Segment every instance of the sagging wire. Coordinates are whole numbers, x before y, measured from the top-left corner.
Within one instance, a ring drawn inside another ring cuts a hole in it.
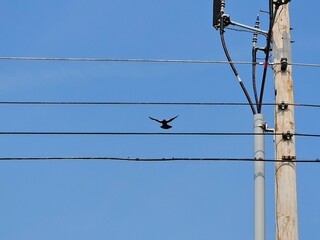
[[[292,163],[320,163],[320,159],[304,159],[298,160],[294,159],[290,160],[286,159],[265,159],[247,158],[213,157],[192,157],[194,158],[186,157],[159,158],[159,157],[155,158],[131,157],[121,157],[99,156],[54,156],[50,157],[0,157],[0,161],[41,161],[64,160],[95,160],[99,161],[103,160],[116,161],[124,161],[147,162],[157,162],[180,161],[218,161],[241,162],[269,162]]]
[[[238,102],[129,102],[99,101],[0,101],[0,105],[179,105],[192,106],[190,105],[197,106],[248,106],[248,103]],[[287,103],[282,102],[278,103],[264,103],[261,105],[268,106],[276,106],[280,107],[287,106],[305,107],[320,108],[320,104],[296,103]]]
[[[221,1],[220,20],[220,37],[222,45],[224,51],[228,61],[244,93],[246,97],[251,109],[253,114],[256,114],[256,111],[253,104],[249,94],[246,89],[233,63],[227,48],[226,43],[224,37],[224,13],[225,1],[223,0]]]
[[[271,50],[272,30],[274,23],[275,18],[277,14],[277,12],[281,4],[274,4],[274,2],[273,0],[269,0],[269,28],[268,33],[266,46],[265,51],[265,57],[263,73],[261,85],[259,103],[257,109],[258,113],[261,113],[262,109],[262,105],[263,99],[264,90],[266,79],[267,71],[269,63],[268,65],[268,63],[270,55],[269,54]],[[273,5],[275,5],[275,9],[273,9]],[[283,3],[284,4],[288,2]]]
[[[268,136],[282,136],[284,140],[289,140],[292,136],[307,137],[320,138],[320,134],[306,133],[295,133],[285,132],[279,133],[271,132],[256,133],[248,132],[109,132],[97,131],[93,132],[87,131],[1,131],[0,135],[59,135],[97,135],[103,136],[112,135],[129,135],[134,136],[132,135],[149,136],[154,135],[165,136],[163,135],[170,136],[263,136],[261,135]]]

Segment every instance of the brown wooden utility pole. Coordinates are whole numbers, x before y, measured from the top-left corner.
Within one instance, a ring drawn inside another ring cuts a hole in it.
[[[290,104],[294,102],[293,93],[292,66],[286,63],[291,63],[291,47],[290,30],[289,7],[289,3],[280,5],[277,11],[275,11],[276,15],[273,28],[272,49],[273,53],[274,71],[275,103],[280,104],[275,106],[275,158],[284,160],[280,162],[275,163],[275,206],[276,240],[298,240],[298,225],[297,204],[296,181],[296,167],[295,163],[291,161],[296,159],[295,142],[295,137],[291,134],[295,133],[294,112],[294,106]]]

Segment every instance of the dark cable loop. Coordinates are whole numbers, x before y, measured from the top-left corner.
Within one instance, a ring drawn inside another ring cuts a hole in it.
[[[272,30],[274,22],[279,6],[276,5],[275,11],[273,11],[273,0],[269,0],[269,13],[270,11],[269,18],[269,27],[267,41],[265,52],[266,56],[265,57],[264,67],[262,80],[261,85],[259,102],[257,110],[259,114],[260,113],[262,112],[262,106],[264,91],[268,66],[270,47],[271,49]]]
[[[255,48],[253,48],[252,51],[252,62],[253,60],[252,67],[252,82],[254,95],[256,103],[257,109],[259,105],[258,95],[257,93],[256,78],[256,64],[257,66],[256,62],[257,58],[256,60],[257,49]]]
[[[221,12],[220,25],[220,37],[223,48],[224,51],[228,61],[234,73],[234,74],[238,80],[239,83],[246,97],[251,109],[253,114],[256,114],[256,111],[253,104],[249,94],[246,89],[242,81],[241,80],[239,75],[233,63],[227,48],[224,37],[224,19],[223,12]]]

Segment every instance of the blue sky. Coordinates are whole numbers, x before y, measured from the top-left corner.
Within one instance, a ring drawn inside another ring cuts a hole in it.
[[[229,239],[253,239],[253,164],[229,162],[156,162],[74,161],[1,161],[0,166],[0,239],[7,240],[30,239],[34,240],[101,239],[125,240],[132,239],[182,239],[186,240]],[[225,60],[218,33],[212,27],[212,1],[98,0],[68,0],[42,1],[3,0],[0,9],[0,56],[119,58]],[[1,101],[89,101],[154,102],[245,102],[245,98],[228,65],[218,64],[92,62],[48,61],[15,61],[1,60],[0,85]],[[1,131],[81,131],[114,132],[161,132],[159,125],[147,117],[168,118],[179,114],[169,132],[252,132],[253,118],[248,106],[119,105],[2,105],[1,110]],[[98,156],[156,158],[187,157],[231,157],[240,158],[253,156],[253,140],[251,136],[128,136],[0,135],[1,157]],[[290,8],[293,46],[292,51],[293,62],[319,63],[320,49],[319,40],[320,34],[315,25],[320,2],[309,0],[308,11],[301,13],[305,6],[301,1],[292,1]],[[299,227],[300,239],[314,239],[318,234],[317,228],[320,221],[320,195],[316,185],[320,181],[319,166],[314,164],[297,164]],[[319,68],[293,67],[295,102],[318,104]],[[235,21],[253,26],[258,11],[268,9],[268,1],[249,0],[244,3],[227,1],[227,11]],[[251,42],[252,34],[227,30],[226,39],[233,60],[251,61]],[[274,167],[272,163],[266,163],[266,223],[268,240],[274,239]],[[296,107],[296,132],[301,133],[320,133],[317,121],[320,114],[317,108]],[[297,159],[315,159],[320,158],[319,139],[302,137],[296,140]],[[239,72],[251,95],[251,65],[237,65]],[[269,103],[273,101],[272,69],[269,69],[264,101]],[[273,107],[265,106],[262,111],[269,126],[273,128]],[[266,137],[266,158],[273,158],[273,137]],[[261,27],[266,29],[268,25],[266,14],[260,13]],[[259,36],[259,44],[264,46],[265,40]],[[258,82],[261,78],[261,69],[258,69]]]

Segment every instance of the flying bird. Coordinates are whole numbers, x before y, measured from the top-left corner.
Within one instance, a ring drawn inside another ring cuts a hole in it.
[[[153,118],[149,116],[150,119],[158,122],[162,124],[160,127],[164,129],[169,129],[173,126],[168,125],[168,123],[172,121],[180,115],[178,115],[174,117],[173,118],[160,120]]]

